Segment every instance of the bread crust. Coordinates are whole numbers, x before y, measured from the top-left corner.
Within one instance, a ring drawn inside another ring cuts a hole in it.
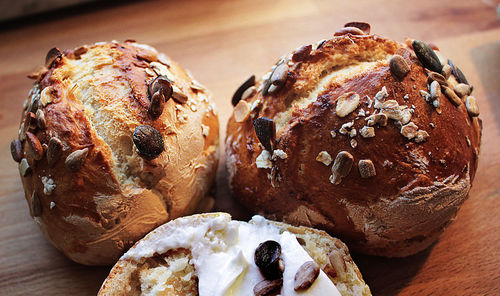
[[[24,155],[31,168],[31,173],[21,177],[27,200],[36,192],[41,203],[41,215],[33,217],[44,235],[67,256],[76,262],[89,265],[111,265],[135,242],[151,230],[171,219],[196,212],[198,206],[207,195],[214,182],[218,158],[218,120],[209,92],[201,86],[181,67],[151,47],[128,41],[124,43],[99,43],[66,51],[47,69],[34,75],[37,80],[25,106],[19,135],[24,144]],[[168,76],[176,87],[189,98],[183,105],[172,99],[166,102],[163,112],[157,119],[149,116],[148,84],[159,74]],[[152,161],[141,157],[132,141],[133,130],[140,125],[150,125],[160,132],[165,143],[165,151]],[[36,160],[29,153],[24,135],[27,129],[26,113],[35,108],[44,114],[46,127],[33,130],[36,137],[45,147],[42,159]],[[81,166],[74,171],[68,169],[65,160],[73,152],[80,149],[88,149]],[[48,162],[49,140],[56,137],[62,145],[53,164]]]
[[[477,168],[481,134],[481,123],[478,117],[469,116],[464,102],[457,107],[442,93],[438,98],[439,108],[435,107],[422,96],[421,90],[428,91],[428,76],[412,49],[406,45],[375,35],[357,35],[345,34],[315,45],[310,54],[299,62],[292,62],[291,54],[281,59],[290,66],[286,83],[279,91],[265,96],[260,91],[244,100],[254,109],[245,121],[236,122],[233,115],[227,124],[226,161],[232,195],[251,211],[289,223],[323,229],[345,241],[351,249],[368,254],[396,257],[411,255],[426,248],[434,241],[454,217],[467,196]],[[389,119],[386,126],[374,125],[375,137],[361,137],[360,132],[367,123],[366,117],[376,112],[374,98],[385,87],[388,94],[383,101],[394,100],[411,113],[411,122],[430,136],[422,141],[403,136],[401,120]],[[269,168],[258,168],[255,162],[264,149],[256,136],[252,120],[258,117],[265,117],[275,120],[277,127],[275,148],[283,151],[287,157],[274,157]],[[339,152],[346,151],[353,156],[354,162],[347,176],[337,185],[331,183],[332,167],[316,160],[320,151],[326,151],[333,160]],[[356,109],[344,117],[336,116],[337,98],[348,92],[358,93],[360,102]],[[390,72],[389,58],[396,54],[401,55],[411,70],[400,80]],[[377,175],[362,178],[358,164],[359,160],[371,160]],[[354,137],[342,132],[343,125],[351,122],[350,130],[355,129]],[[452,75],[447,82],[452,87],[458,83]],[[269,73],[255,85],[262,88]]]

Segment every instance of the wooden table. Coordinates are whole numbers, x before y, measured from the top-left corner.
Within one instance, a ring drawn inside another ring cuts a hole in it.
[[[434,246],[419,254],[405,259],[387,259],[354,254],[355,259],[375,295],[499,295],[500,281],[500,115],[495,111],[500,109],[500,26],[495,9],[478,0],[375,1],[371,0],[345,1],[268,0],[214,1],[188,0],[190,1],[129,2],[119,5],[109,3],[99,9],[91,6],[56,13],[0,26],[0,164],[0,295],[91,295],[96,293],[110,268],[86,267],[70,262],[45,240],[29,216],[16,165],[9,154],[9,143],[16,135],[22,104],[32,83],[24,76],[42,62],[50,47],[69,48],[96,41],[133,38],[141,42],[150,44],[165,52],[188,69],[214,93],[222,124],[221,135],[225,134],[225,123],[231,111],[230,98],[236,87],[252,73],[263,74],[279,56],[303,44],[326,38],[348,21],[363,20],[371,23],[373,32],[399,40],[406,36],[434,42],[461,67],[475,86],[475,96],[479,101],[484,127],[479,169],[469,198],[461,209],[457,218]],[[247,218],[247,214],[230,201],[224,179],[225,173],[222,165],[218,177],[217,208],[230,211],[237,218]]]

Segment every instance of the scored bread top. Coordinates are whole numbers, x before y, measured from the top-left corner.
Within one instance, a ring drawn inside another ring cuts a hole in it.
[[[218,121],[210,93],[177,64],[151,47],[130,41],[123,43],[100,43],[62,52],[51,50],[55,55],[45,69],[31,76],[37,80],[26,103],[19,137],[24,144],[24,153],[30,168],[29,172],[22,176],[27,199],[32,204],[35,195],[41,210],[32,213],[45,236],[69,257],[80,263],[96,265],[112,264],[131,245],[150,230],[170,219],[195,212],[213,183],[217,162],[218,136]],[[158,75],[165,75],[172,83],[175,95],[182,95],[186,102],[171,98],[165,102],[163,113],[155,119],[148,112],[151,103],[148,87]],[[165,150],[152,160],[144,158],[133,141],[134,130],[141,125],[151,126],[158,131]],[[29,129],[44,148],[41,158],[35,156],[25,135]],[[24,118],[30,112],[43,115],[45,125],[32,129]]]
[[[430,244],[448,223],[466,197],[477,168],[481,130],[479,118],[471,113],[464,96],[457,107],[442,91],[433,102],[428,96],[429,71],[423,67],[411,47],[373,34],[357,35],[345,34],[311,45],[307,45],[280,59],[271,71],[255,82],[255,90],[240,101],[228,123],[226,142],[226,159],[233,196],[255,212],[296,224],[318,227],[339,235],[356,249],[365,252],[390,256],[404,256],[415,252]],[[273,120],[276,131],[272,151],[266,151],[255,130],[254,121],[263,117]],[[396,54],[408,65],[408,71],[402,79],[392,73],[389,63]],[[451,91],[459,83],[452,74],[446,82]],[[382,113],[387,123],[371,116]],[[286,72],[281,81],[276,72]],[[268,89],[269,81],[274,81]]]

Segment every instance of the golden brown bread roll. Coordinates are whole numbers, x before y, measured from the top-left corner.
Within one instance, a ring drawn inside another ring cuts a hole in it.
[[[369,24],[352,23],[336,33],[334,38],[303,47],[280,59],[271,71],[255,82],[243,84],[233,98],[234,112],[228,123],[226,142],[226,163],[233,196],[252,211],[293,224],[321,228],[341,238],[354,250],[369,254],[397,257],[413,254],[429,246],[452,220],[468,195],[477,168],[481,134],[481,123],[476,100],[471,94],[472,89],[462,72],[439,52],[420,41],[409,40],[404,44],[369,33]]]
[[[299,295],[371,295],[369,287],[365,283],[345,244],[322,231],[304,227],[296,227],[286,224],[267,220],[260,216],[254,216],[250,222],[231,220],[231,216],[225,213],[209,213],[178,218],[163,225],[154,230],[134,245],[115,265],[102,285],[98,295],[202,295],[275,295],[279,293],[284,296]],[[315,262],[321,271],[319,275],[308,282],[302,290],[294,292],[294,285],[300,273],[300,265]],[[271,264],[264,264],[267,253],[270,262],[278,265],[277,273],[268,274]],[[274,293],[264,293],[274,289]]]
[[[74,261],[90,265],[112,265],[133,243],[155,227],[171,219],[210,208],[214,201],[207,195],[214,181],[218,157],[218,118],[215,112],[210,93],[177,64],[151,47],[130,41],[123,42],[100,43],[62,52],[53,48],[47,56],[46,66],[31,75],[36,81],[25,104],[18,140],[14,140],[11,146],[14,159],[20,162],[20,172],[31,214],[47,239]]]

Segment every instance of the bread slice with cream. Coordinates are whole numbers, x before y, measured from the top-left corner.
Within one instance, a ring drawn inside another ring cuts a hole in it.
[[[283,223],[271,221],[256,215],[248,223],[234,220],[227,213],[210,213],[179,218],[160,226],[134,245],[115,265],[99,291],[100,295],[257,295],[256,286],[265,279],[261,271],[255,262],[255,251],[263,242],[271,240],[279,243],[281,247],[280,259],[283,265],[279,288],[272,293],[267,293],[260,291],[261,295],[371,295],[369,288],[363,280],[359,270],[353,261],[345,244],[323,231],[305,227],[296,227]],[[319,273],[304,290],[295,291],[294,286],[298,271],[307,262],[314,264],[313,260],[320,269]]]

